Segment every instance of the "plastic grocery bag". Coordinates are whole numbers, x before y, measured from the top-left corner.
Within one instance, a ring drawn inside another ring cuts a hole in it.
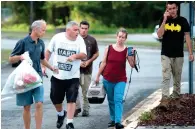
[[[12,94],[16,94],[23,93],[38,87],[42,85],[42,80],[38,73],[35,70],[32,66],[33,65],[26,60],[23,60],[19,66],[10,74],[3,89],[1,94],[4,95]]]

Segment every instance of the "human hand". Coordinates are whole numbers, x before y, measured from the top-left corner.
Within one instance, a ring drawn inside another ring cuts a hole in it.
[[[98,75],[95,80],[95,83],[98,84],[100,80]]]
[[[75,54],[70,56],[67,58],[67,61],[71,62],[75,60],[76,60],[76,58]]]
[[[190,54],[189,56],[189,60],[193,62],[194,61],[194,57],[193,54]]]
[[[51,70],[52,71],[56,74],[59,74],[59,69],[55,67],[52,67]]]
[[[21,55],[20,54],[20,59],[21,61],[26,60],[28,63],[33,64],[32,60],[30,59],[29,52],[27,51],[25,52]]]
[[[43,76],[47,76],[46,72],[46,68],[44,67],[42,67],[42,72]]]
[[[80,67],[85,68],[85,62],[81,62]]]
[[[85,67],[86,67],[91,63],[89,61],[85,61]]]
[[[128,47],[128,56],[133,56],[134,54],[135,48],[133,47]]]
[[[131,52],[132,52],[132,55],[136,54],[135,53],[136,48],[135,50],[134,46]]]
[[[168,18],[169,16],[170,18],[170,14],[167,9],[164,14],[164,20],[165,22]]]

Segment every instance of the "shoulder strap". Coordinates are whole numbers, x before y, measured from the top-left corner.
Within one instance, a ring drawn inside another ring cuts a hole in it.
[[[108,57],[110,49],[110,45],[109,44],[108,49],[106,61],[108,60]]]

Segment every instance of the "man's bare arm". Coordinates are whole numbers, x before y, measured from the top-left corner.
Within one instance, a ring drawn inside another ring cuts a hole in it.
[[[192,47],[190,36],[189,32],[185,32],[186,43],[188,48],[189,54],[189,59],[190,61],[194,61],[194,57]]]
[[[191,39],[190,36],[189,32],[185,32],[185,36],[188,50],[190,55],[192,55],[193,54],[192,49]]]
[[[9,57],[9,62],[13,64],[14,63],[16,63],[21,60],[21,56],[19,55],[14,55],[16,56]]]
[[[164,36],[165,29],[165,25],[166,21],[163,21],[160,27],[157,32],[158,38],[162,38],[163,34]]]
[[[78,54],[74,54],[68,57],[67,60],[68,61],[73,62],[71,61],[78,60],[82,60],[88,57],[87,56],[85,53],[82,52]]]
[[[44,60],[41,60],[42,67],[46,67],[50,69],[52,71],[53,71],[53,67],[51,67],[51,66],[46,59],[42,59]]]
[[[93,54],[92,58],[91,58],[88,60],[87,60],[89,64],[95,60],[99,55],[99,51],[98,51],[94,54]]]
[[[46,50],[45,53],[45,60],[48,61],[49,61],[51,54],[52,53],[48,50]],[[45,63],[44,62],[42,63],[41,61],[42,66],[41,64],[42,68],[45,68]]]

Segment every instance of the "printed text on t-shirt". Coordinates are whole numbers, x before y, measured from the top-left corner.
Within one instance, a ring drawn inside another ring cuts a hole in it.
[[[76,51],[71,50],[67,50],[59,48],[58,49],[58,55],[64,56],[68,57],[74,54],[76,54]]]
[[[61,70],[67,71],[71,71],[73,65],[64,63],[58,62],[58,68]]]

